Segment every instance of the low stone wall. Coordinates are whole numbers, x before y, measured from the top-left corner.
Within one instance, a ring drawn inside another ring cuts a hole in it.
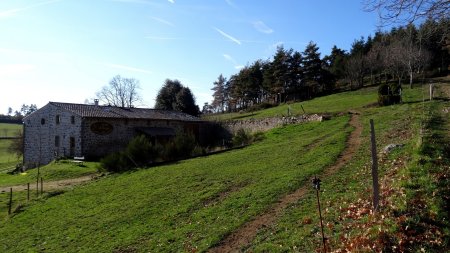
[[[254,119],[234,121],[227,121],[223,123],[224,127],[228,129],[232,134],[236,133],[240,129],[244,129],[245,131],[253,133],[253,132],[266,131],[276,127],[279,127],[284,125],[295,124],[303,123],[313,121],[322,121],[329,118],[328,117],[316,114],[310,115],[303,115],[295,117],[277,117],[261,119]]]

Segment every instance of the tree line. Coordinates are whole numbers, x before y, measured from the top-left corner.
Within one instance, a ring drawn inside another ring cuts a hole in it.
[[[237,73],[227,78],[221,74],[213,84],[213,100],[211,104],[205,103],[203,113],[214,113],[244,110],[254,107],[269,106],[290,101],[304,100],[343,90],[357,89],[367,85],[377,85],[382,83],[395,82],[399,84],[407,81],[411,87],[414,81],[427,76],[446,75],[450,61],[448,41],[449,41],[450,19],[446,17],[437,21],[430,19],[419,25],[410,24],[393,28],[387,32],[377,31],[374,36],[362,37],[353,42],[348,52],[334,46],[329,55],[321,57],[317,44],[311,41],[301,53],[297,51],[279,46],[271,60],[258,60],[244,67]]]
[[[22,123],[22,119],[38,109],[36,104],[25,105],[27,104],[22,104],[21,108],[22,109],[13,111],[12,107],[8,107],[8,112],[6,115],[0,114],[0,123],[18,123],[18,124]]]

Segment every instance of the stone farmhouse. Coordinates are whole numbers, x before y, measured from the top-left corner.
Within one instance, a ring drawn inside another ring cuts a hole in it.
[[[172,137],[179,131],[193,133],[198,141],[204,129],[204,122],[198,118],[181,112],[139,108],[126,108],[110,106],[101,106],[96,99],[95,105],[50,102],[43,107],[24,118],[24,152],[23,159],[25,169],[47,164],[56,158],[72,157],[98,158],[110,153],[122,150],[135,135],[144,134],[150,137],[153,142],[163,142]]]

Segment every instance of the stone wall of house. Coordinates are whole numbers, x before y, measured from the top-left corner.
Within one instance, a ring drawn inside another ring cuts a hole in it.
[[[196,122],[189,123],[184,121],[170,120],[137,119],[115,118],[84,118],[52,104],[48,104],[24,119],[24,164],[25,168],[31,168],[41,165],[47,164],[56,158],[67,157],[77,157],[94,158],[101,157],[110,153],[123,150],[132,138],[139,134],[139,128],[157,127],[160,128],[169,128],[177,132],[190,131],[198,137],[200,134],[200,123]]]
[[[81,117],[48,103],[46,106],[28,116],[24,120],[24,155],[23,159],[25,168],[30,168],[46,164],[58,157],[77,156],[81,156]]]
[[[251,133],[261,131],[263,132],[271,129],[277,127],[290,124],[296,124],[313,121],[323,121],[326,117],[315,114],[310,115],[303,115],[295,117],[276,117],[261,119],[254,119],[234,121],[225,121],[224,125],[232,134],[236,133],[239,129],[243,129],[246,131]]]
[[[121,119],[113,118],[109,119],[103,118],[88,118],[83,121],[82,128],[82,136],[83,144],[82,142],[83,155],[87,157],[101,157],[107,154],[123,150],[132,138],[139,134],[137,130],[138,128],[147,127],[161,127],[174,129],[176,131],[183,131],[184,123],[179,121],[161,120],[135,119]],[[96,126],[100,126],[100,129],[96,129]]]

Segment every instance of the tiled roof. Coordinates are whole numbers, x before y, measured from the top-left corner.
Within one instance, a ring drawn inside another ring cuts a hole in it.
[[[152,119],[167,120],[190,121],[201,121],[201,119],[197,117],[191,115],[176,111],[159,110],[155,109],[139,108],[126,108],[111,106],[92,105],[82,104],[63,103],[57,102],[50,102],[49,104],[62,108],[69,111],[82,117],[91,118],[117,118],[140,119]]]

